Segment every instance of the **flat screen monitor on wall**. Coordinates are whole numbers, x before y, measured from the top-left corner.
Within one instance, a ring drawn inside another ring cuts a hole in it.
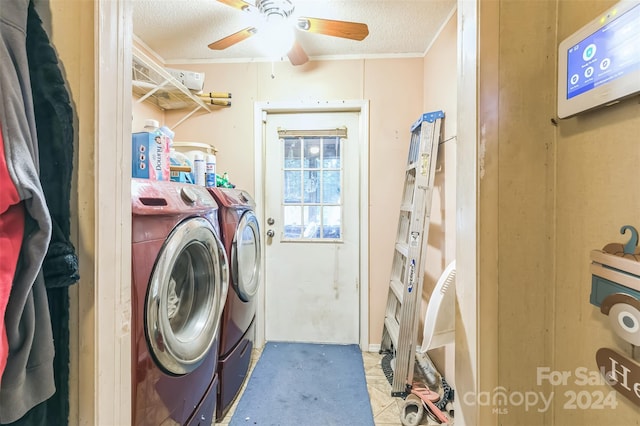
[[[558,118],[566,118],[587,110],[615,103],[621,99],[640,92],[640,0],[625,0],[618,3],[560,43],[558,55],[559,62],[558,73]]]

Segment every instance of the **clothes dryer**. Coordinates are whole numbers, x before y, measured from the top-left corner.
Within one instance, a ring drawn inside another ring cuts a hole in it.
[[[260,281],[261,257],[261,242],[259,225],[255,213],[255,202],[246,191],[233,188],[208,188],[219,207],[219,217],[222,239],[228,256],[230,268],[230,287],[222,317],[220,341],[220,354],[217,371],[220,380],[218,394],[216,419],[221,420],[224,416],[237,396],[247,376],[250,363],[254,339],[254,327],[256,312],[256,295]]]
[[[216,410],[218,341],[222,313],[228,290],[228,262],[225,249],[219,237],[218,206],[205,188],[188,184],[132,179],[132,425],[211,425]]]

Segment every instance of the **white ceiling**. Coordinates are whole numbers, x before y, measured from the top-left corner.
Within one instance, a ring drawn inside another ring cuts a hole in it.
[[[294,0],[295,15],[367,23],[370,35],[362,41],[356,41],[296,31],[297,40],[311,59],[407,56],[422,56],[455,7],[457,0]],[[208,44],[249,26],[246,13],[214,0],[133,0],[133,31],[135,36],[154,51],[167,63],[250,61],[266,60],[254,42],[258,35],[221,51],[209,50]],[[245,0],[251,4],[255,0]]]

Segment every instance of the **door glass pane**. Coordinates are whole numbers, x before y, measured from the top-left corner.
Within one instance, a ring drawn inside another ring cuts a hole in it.
[[[317,168],[321,167],[320,158],[320,152],[321,138],[314,138],[308,137],[304,139],[304,168]]]
[[[284,238],[300,238],[302,235],[302,207],[298,206],[284,206]]]
[[[284,204],[295,203],[299,203],[301,200],[301,196],[302,192],[301,187],[301,182],[302,172],[299,170],[284,170],[284,186],[283,190],[284,196]]]
[[[342,153],[342,142],[341,137],[297,136],[281,138],[282,145],[283,165],[283,196],[282,203],[284,222],[283,240],[304,240],[341,239],[342,235]]]
[[[341,213],[341,206],[324,206],[323,209],[323,233],[322,238],[339,239],[341,238],[341,224],[342,220]]]
[[[304,171],[304,179],[303,183],[304,187],[304,203],[316,203],[320,202],[320,188],[321,188],[319,176],[321,176],[317,170],[311,171]]]
[[[323,203],[332,204],[339,204],[341,199],[340,197],[341,189],[341,184],[340,179],[341,171],[323,171]]]
[[[285,168],[301,168],[301,160],[302,138],[288,138],[284,140],[284,161],[283,163]]]
[[[340,159],[340,137],[334,137],[332,138],[325,138],[323,142],[323,168],[341,168]]]
[[[321,208],[318,206],[304,206],[304,227],[303,238],[320,238],[321,218]]]

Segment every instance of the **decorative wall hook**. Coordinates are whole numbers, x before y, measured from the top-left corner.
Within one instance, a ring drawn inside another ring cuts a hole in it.
[[[627,229],[631,231],[631,238],[624,247],[624,254],[634,254],[636,248],[638,244],[638,232],[633,226],[625,225],[621,227],[620,233],[624,235]]]
[[[626,244],[618,243],[608,243],[603,249],[604,252],[617,256],[626,258],[637,261],[640,261],[640,248],[638,248],[638,232],[632,225],[625,225],[620,228],[620,233],[624,235],[628,229],[632,235]]]

